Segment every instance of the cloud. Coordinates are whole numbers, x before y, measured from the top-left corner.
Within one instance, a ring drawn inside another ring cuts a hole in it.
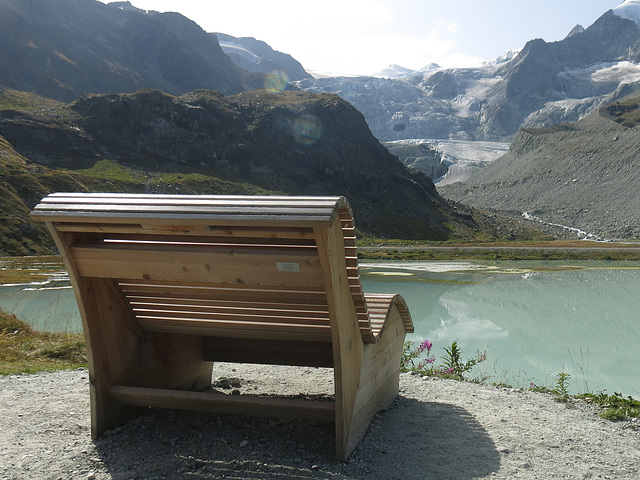
[[[399,64],[409,68],[418,69],[432,62],[445,66],[459,66],[465,63],[465,56],[454,52],[459,46],[454,39],[461,26],[455,21],[434,21],[420,11],[413,12],[413,21],[418,14],[424,21],[414,22],[412,32],[406,29],[400,13],[406,17],[407,12],[396,12],[397,3],[386,0],[329,0],[309,6],[299,7],[261,0],[235,0],[231,2],[205,2],[194,0],[131,0],[136,7],[147,10],[168,11],[178,11],[195,22],[208,32],[219,32],[237,36],[249,36],[265,41],[274,49],[290,54],[302,63],[304,67],[317,73],[352,74],[370,74],[378,72],[391,64]]]
[[[324,38],[321,42],[300,40],[295,43],[301,54],[290,52],[293,56],[300,59],[306,57],[315,59],[315,64],[304,64],[305,67],[317,73],[332,74],[348,74],[367,75],[376,73],[392,64],[396,64],[417,70],[431,63],[436,63],[444,67],[467,66],[481,63],[482,59],[465,55],[456,51],[457,42],[442,37],[440,28],[434,28],[424,36],[400,35],[352,35],[346,34]]]
[[[379,1],[365,0],[352,0],[348,1],[340,0],[325,1],[322,4],[321,10],[329,13],[330,18],[326,19],[337,23],[348,24],[352,27],[359,29],[366,27],[378,27],[392,22],[395,16],[395,11]]]
[[[182,0],[178,3],[174,0],[132,0],[136,5],[146,9],[153,7],[161,11],[170,9],[170,5],[179,6],[180,12],[194,20],[207,31],[216,31],[236,35],[234,32],[244,31],[244,35],[257,37],[274,36],[291,38],[299,33],[307,34],[314,31],[335,32],[347,30],[359,32],[378,28],[393,20],[395,13],[393,9],[388,7],[380,0],[325,0],[311,6],[302,6],[258,0],[235,0],[227,2],[203,2],[199,0]]]
[[[460,27],[458,23],[456,22],[448,22],[440,21],[436,23],[437,25],[444,28],[444,29],[450,33],[457,33],[460,31]]]

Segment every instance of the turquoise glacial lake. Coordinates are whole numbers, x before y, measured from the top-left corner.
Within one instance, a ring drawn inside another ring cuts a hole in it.
[[[361,270],[365,292],[402,293],[411,311],[416,331],[407,338],[417,343],[428,338],[434,345],[432,351],[440,362],[445,347],[457,340],[465,359],[474,356],[477,351],[487,351],[487,360],[474,368],[470,375],[525,388],[532,384],[553,387],[558,373],[562,371],[570,373],[570,388],[573,393],[606,391],[640,398],[640,262],[603,261],[599,262],[530,261],[516,262],[438,262],[417,261],[409,262],[361,263]],[[68,278],[60,264],[60,269],[48,282],[0,286],[0,308],[13,313],[36,328],[49,331],[81,331],[80,317]]]

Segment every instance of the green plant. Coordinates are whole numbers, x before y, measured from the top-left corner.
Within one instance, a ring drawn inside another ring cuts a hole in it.
[[[538,385],[531,381],[530,385],[529,390],[534,392],[541,393],[549,394],[553,394],[553,389],[549,388],[550,387],[542,386]]]
[[[611,395],[601,392],[596,394],[590,393],[586,393],[576,396],[601,408],[599,415],[603,418],[613,421],[619,421],[627,418],[640,417],[640,402],[630,396],[624,397],[619,393],[615,392]]]
[[[413,372],[427,375],[460,380],[464,380],[464,374],[468,372],[477,364],[486,360],[486,352],[478,352],[475,358],[471,359],[466,362],[462,361],[462,351],[458,346],[455,340],[450,347],[444,347],[446,354],[439,369],[434,367],[435,357],[431,354],[432,344],[429,340],[425,340],[420,345],[416,346],[413,342],[409,341],[404,344],[402,359],[401,371],[406,372]]]
[[[550,394],[554,395],[557,401],[567,403],[574,399],[581,399],[600,408],[599,416],[610,421],[620,421],[629,418],[640,417],[640,401],[637,400],[630,396],[625,397],[620,393],[615,392],[612,396],[604,392],[594,393],[584,393],[573,396],[569,394],[569,385],[570,374],[563,372],[559,372],[556,377],[555,387],[551,388],[543,386],[539,386],[532,382],[529,389],[536,392]]]
[[[430,352],[432,344],[429,340],[425,340],[416,347],[414,342],[410,341],[405,342],[403,346],[401,369],[402,372],[414,372],[424,374],[429,374],[433,370],[430,366],[435,362],[435,358]],[[424,358],[419,358],[424,355]]]
[[[441,366],[441,374],[448,377],[463,380],[465,374],[471,370],[474,366],[486,360],[486,352],[477,352],[476,357],[464,362],[462,359],[462,351],[458,346],[457,341],[453,341],[450,347],[443,347],[446,353],[443,364]]]
[[[498,388],[512,388],[514,387],[510,384],[503,381],[499,382],[493,383],[494,386]]]
[[[556,383],[556,387],[553,391],[557,401],[565,403],[569,401],[568,384],[569,384],[570,374],[562,371],[557,374]]]
[[[540,393],[551,394],[555,396],[557,401],[560,402],[567,403],[571,397],[569,394],[569,381],[571,374],[561,371],[556,376],[555,388],[552,388],[538,385],[531,381],[529,390]]]

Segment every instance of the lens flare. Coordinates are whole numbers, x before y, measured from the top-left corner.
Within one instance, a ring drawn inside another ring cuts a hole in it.
[[[289,82],[289,78],[286,72],[282,71],[274,71],[266,75],[264,82],[265,87],[268,91],[276,93],[284,91],[287,86]]]
[[[321,121],[316,116],[309,114],[305,114],[295,119],[293,126],[293,133],[297,142],[304,145],[311,145],[317,142],[321,138],[323,131],[323,127]]]

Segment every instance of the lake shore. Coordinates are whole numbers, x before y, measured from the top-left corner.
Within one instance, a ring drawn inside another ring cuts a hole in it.
[[[557,240],[548,242],[521,242],[477,244],[424,244],[400,241],[374,244],[368,243],[358,247],[360,257],[366,259],[456,260],[464,259],[537,260],[640,260],[640,242],[606,242]]]
[[[0,416],[3,420],[3,435],[0,441],[0,478],[13,480],[78,479],[114,479],[135,478],[141,480],[187,478],[275,479],[430,479],[601,479],[631,480],[640,477],[640,434],[637,421],[611,423],[598,417],[595,407],[579,401],[569,404],[557,403],[551,395],[408,374],[401,374],[401,394],[389,410],[375,418],[361,444],[345,464],[334,460],[333,425],[274,420],[155,409],[92,443],[89,437],[88,373],[85,369],[44,374],[0,376]],[[220,364],[213,375],[233,375],[241,379],[241,392],[272,394],[327,393],[332,391],[331,370],[320,369]]]

